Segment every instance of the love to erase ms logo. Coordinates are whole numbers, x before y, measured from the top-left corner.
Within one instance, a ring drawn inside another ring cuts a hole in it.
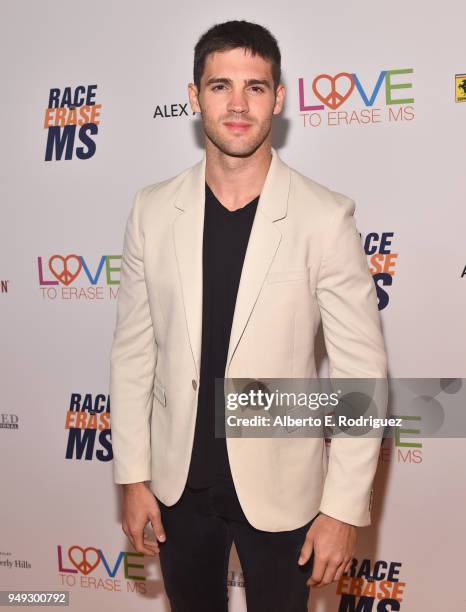
[[[382,560],[378,560],[372,564],[371,559],[364,559],[360,561],[354,557],[350,570],[341,576],[336,587],[336,594],[341,596],[338,612],[393,612],[402,610],[402,605],[406,582],[401,581],[400,576],[401,562],[390,562]]]
[[[106,299],[116,299],[118,295],[118,288],[120,281],[120,269],[121,255],[102,255],[99,259],[91,260],[81,255],[73,254],[54,254],[45,259],[41,256],[37,258],[39,284],[43,299],[54,300],[71,300],[94,301]]]
[[[113,454],[111,440],[110,415],[110,396],[105,394],[71,393],[65,419],[65,428],[68,432],[68,438],[65,457],[70,460],[81,460],[90,461],[94,459],[103,462],[107,462],[113,460]]]
[[[94,138],[98,133],[102,105],[95,101],[97,85],[80,85],[76,87],[52,88],[49,92],[48,106],[45,110],[44,121],[44,127],[47,131],[47,136],[45,156],[45,161],[64,160],[70,160],[74,157],[83,160],[91,158],[96,153],[96,146]]]
[[[146,582],[145,567],[143,562],[144,554],[120,551],[116,555],[112,555],[99,548],[91,546],[81,546],[76,544],[68,547],[57,545],[57,556],[59,577],[62,586],[69,588],[78,587],[78,588],[117,592],[136,592],[145,595],[147,591]]]
[[[325,126],[332,127],[346,125],[365,125],[386,122],[399,122],[414,120],[414,98],[411,94],[412,83],[409,76],[413,71],[412,67],[400,69],[382,70],[371,79],[363,79],[355,72],[342,71],[336,74],[319,74],[312,79],[298,78],[298,98],[303,127],[318,127]]]

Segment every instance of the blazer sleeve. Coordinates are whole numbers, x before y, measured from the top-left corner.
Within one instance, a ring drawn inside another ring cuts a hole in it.
[[[120,274],[120,283],[117,302],[117,313],[110,362],[111,429],[113,453],[114,481],[120,484],[147,481],[151,479],[151,462],[150,429],[154,375],[157,353],[157,348],[154,336],[144,272],[144,263],[143,259],[144,241],[140,218],[141,214],[142,189],[134,196],[133,205],[126,224]]]
[[[324,240],[323,253],[316,288],[316,293],[321,314],[325,344],[329,360],[329,374],[331,378],[374,378],[387,380],[387,357],[382,332],[375,287],[354,220],[355,202],[342,194],[334,193],[337,205]],[[372,485],[378,462],[381,441],[379,437],[352,438],[346,437],[335,437],[331,440],[327,471],[319,511],[355,526],[369,526],[373,492]],[[378,407],[378,416],[385,417],[387,405],[383,399],[383,405]]]

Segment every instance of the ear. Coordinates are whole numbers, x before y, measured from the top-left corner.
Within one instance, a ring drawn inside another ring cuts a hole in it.
[[[194,113],[199,113],[202,111],[201,110],[198,99],[198,93],[197,86],[193,83],[189,83],[188,86],[188,92],[189,100],[191,108]]]
[[[273,112],[274,115],[280,114],[283,108],[285,98],[286,90],[285,86],[283,84],[279,84],[279,85],[276,90],[276,98],[274,107]]]

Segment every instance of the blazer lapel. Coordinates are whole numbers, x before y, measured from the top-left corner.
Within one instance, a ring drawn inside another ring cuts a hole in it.
[[[280,159],[275,149],[271,148],[272,158],[260,196],[244,260],[237,296],[230,337],[225,374],[226,378],[232,358],[257,299],[265,277],[279,246],[282,234],[273,222],[286,216],[290,177],[289,167]],[[192,351],[198,374],[200,374],[200,366],[202,331],[202,258],[205,200],[205,175],[206,155],[203,159],[190,169],[177,194],[175,206],[184,212],[176,218],[173,226],[174,240],[189,336]]]
[[[206,158],[205,153],[203,159],[189,170],[185,179],[178,190],[174,205],[184,212],[175,219],[173,226],[174,243],[184,304],[187,327],[191,348],[198,375],[200,378],[200,364],[202,333],[202,314],[203,238],[205,199],[205,170]]]
[[[273,222],[286,216],[290,177],[289,167],[281,161],[276,151],[272,147],[272,160],[262,189],[250,235],[242,270],[237,296],[230,337],[229,347],[225,372],[227,378],[231,361],[259,294],[269,268],[278,249],[282,234],[278,226]]]

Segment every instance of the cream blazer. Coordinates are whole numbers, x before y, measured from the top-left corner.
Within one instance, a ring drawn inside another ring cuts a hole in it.
[[[136,193],[125,231],[116,321],[110,360],[111,423],[115,483],[149,482],[152,491],[165,505],[172,505],[180,498],[187,479],[195,427],[200,371],[202,312],[202,258],[206,155],[201,161],[172,178],[142,188]],[[259,200],[240,279],[230,339],[225,378],[316,378],[315,335],[321,321],[329,362],[329,376],[347,378],[387,378],[387,360],[374,284],[354,221],[355,201],[314,181],[286,165],[272,147],[272,159]],[[350,439],[333,438],[328,459],[323,438],[229,438],[226,445],[234,484],[245,515],[255,528],[272,532],[297,529],[320,512],[357,526],[369,525],[373,482],[381,443],[379,438]]]

